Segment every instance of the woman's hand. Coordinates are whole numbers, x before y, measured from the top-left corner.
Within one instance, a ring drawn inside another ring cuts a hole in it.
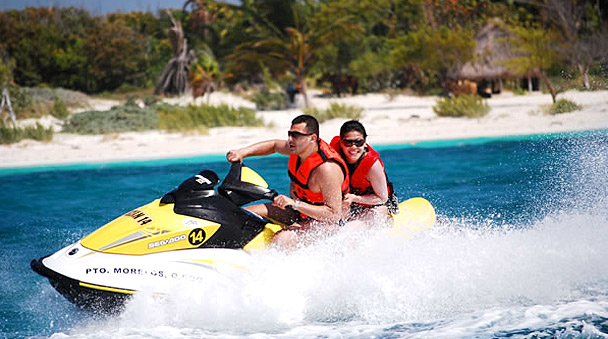
[[[343,204],[344,204],[350,207],[351,204],[360,202],[359,201],[359,196],[350,193],[346,194],[343,200]]]

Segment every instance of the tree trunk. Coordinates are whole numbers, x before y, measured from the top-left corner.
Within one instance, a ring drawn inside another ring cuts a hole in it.
[[[580,73],[583,79],[583,84],[585,89],[588,90],[591,88],[590,83],[588,72],[589,71],[589,67],[587,67],[581,63],[580,63],[577,65]]]
[[[6,121],[10,116],[11,122],[12,120],[13,125],[16,125],[16,117],[14,112],[12,106],[9,93],[8,90],[8,84],[3,85],[2,96],[0,107],[0,116],[2,113],[6,104],[7,108],[7,115],[2,122],[6,123]]]
[[[545,73],[546,72],[539,72],[541,77],[545,83],[552,97],[552,100],[554,104],[556,103],[556,99],[557,93],[553,86],[552,86],[551,82]]]
[[[184,36],[181,23],[175,20],[169,11],[167,11],[173,25],[169,30],[168,34],[174,51],[174,54],[165,67],[162,72],[157,83],[155,90],[155,95],[163,95],[167,94],[174,95],[180,95],[188,90],[188,77],[190,65],[195,61],[195,57],[193,51],[189,50],[187,40]]]
[[[297,87],[299,92],[303,95],[306,108],[307,107],[309,107],[309,101],[308,99],[305,81],[306,80],[302,77],[298,77],[297,79],[298,83]]]

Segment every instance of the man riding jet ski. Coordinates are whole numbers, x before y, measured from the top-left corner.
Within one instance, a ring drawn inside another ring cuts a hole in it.
[[[31,269],[49,279],[52,286],[71,302],[86,309],[110,313],[120,311],[128,299],[136,292],[150,291],[156,294],[167,294],[179,282],[199,282],[215,274],[227,276],[232,272],[245,270],[251,257],[248,252],[264,249],[269,246],[275,233],[282,229],[281,225],[247,211],[241,206],[259,199],[272,199],[277,195],[257,173],[239,163],[233,163],[229,172],[220,186],[215,189],[220,180],[216,173],[206,170],[186,180],[175,189],[150,203],[135,209],[115,219],[77,242],[66,247],[53,254],[31,262]],[[395,224],[420,229],[431,228],[435,221],[434,208],[423,198],[414,198],[402,203],[405,212],[395,216]]]

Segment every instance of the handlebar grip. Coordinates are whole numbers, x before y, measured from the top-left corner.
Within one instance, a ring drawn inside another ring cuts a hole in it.
[[[272,200],[278,196],[280,194],[274,189],[269,189],[267,193],[265,194],[267,199]]]

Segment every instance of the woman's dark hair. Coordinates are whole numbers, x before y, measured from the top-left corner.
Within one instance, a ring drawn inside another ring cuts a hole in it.
[[[364,126],[358,121],[356,120],[351,120],[346,122],[341,126],[340,131],[340,137],[343,138],[345,134],[352,131],[356,131],[361,133],[366,140],[367,136]]]
[[[293,119],[292,122],[292,126],[296,124],[305,123],[306,125],[306,130],[308,133],[312,133],[317,135],[318,138],[319,134],[319,125],[318,120],[314,117],[310,115],[307,115],[303,114],[305,115],[300,115]]]

